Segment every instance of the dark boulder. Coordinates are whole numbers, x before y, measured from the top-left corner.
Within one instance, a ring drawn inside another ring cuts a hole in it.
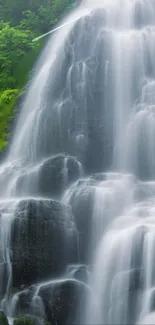
[[[46,315],[49,322],[53,325],[62,325],[79,323],[80,313],[81,307],[83,307],[85,301],[86,295],[91,294],[88,287],[81,282],[74,280],[60,280],[62,281],[53,282],[47,285],[43,285],[40,289],[38,294],[42,298],[45,308]]]
[[[57,196],[61,195],[66,188],[80,177],[81,169],[80,164],[75,158],[67,156],[61,155],[59,155],[46,161],[42,166],[40,170],[39,181],[39,188],[42,193],[48,196],[52,194]]]
[[[74,263],[77,259],[77,242],[75,225],[69,208],[59,202],[51,200],[35,200],[31,199],[29,200],[22,200],[17,206],[15,211],[14,220],[12,224],[11,240],[12,252],[11,261],[12,259],[13,281],[13,286],[18,288],[22,285],[30,285],[39,281],[53,276],[56,277],[63,273],[67,264],[70,262]]]
[[[56,291],[56,287],[63,286],[65,282],[66,283],[70,282],[75,286],[80,285],[80,286],[84,285],[85,289],[88,284],[88,279],[89,273],[88,266],[84,265],[76,264],[72,264],[74,265],[68,265],[65,273],[67,277],[67,280],[63,279],[58,280],[54,280],[48,281],[43,284],[39,284],[33,285],[28,288],[24,288],[20,291],[14,294],[10,303],[11,309],[14,315],[18,316],[19,315],[31,315],[39,319],[45,320],[47,319],[45,309],[45,304],[44,304],[42,299],[42,295],[40,295],[40,292],[48,291],[48,293],[52,290],[52,286]],[[70,291],[70,284],[68,287],[69,293]]]
[[[22,193],[30,195],[36,195],[48,197],[60,197],[68,186],[75,181],[81,176],[81,164],[74,157],[66,156],[62,154],[50,158],[46,160],[34,169],[29,171],[25,174],[21,175],[17,182],[17,194],[21,195]]]
[[[14,316],[25,315],[30,314],[31,308],[31,304],[33,297],[35,293],[36,288],[35,286],[31,286],[31,287],[24,289],[23,290],[18,292],[14,294],[10,303],[10,307]]]

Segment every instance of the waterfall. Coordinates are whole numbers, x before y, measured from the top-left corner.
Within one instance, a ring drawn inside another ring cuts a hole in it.
[[[155,89],[155,0],[83,0],[78,7],[63,20],[64,27],[51,36],[35,68],[33,77],[29,84],[6,159],[0,166],[0,308],[6,313],[10,320],[19,315],[32,315],[40,325],[47,319],[51,324],[64,325],[74,324],[103,325],[154,324],[155,318]]]

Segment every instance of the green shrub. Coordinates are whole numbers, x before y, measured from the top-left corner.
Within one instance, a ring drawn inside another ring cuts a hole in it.
[[[8,322],[6,315],[5,316],[4,312],[0,311],[0,325],[9,325]]]
[[[28,316],[18,316],[14,321],[14,325],[36,325],[36,323],[35,319],[32,318]]]
[[[65,13],[75,6],[76,2],[75,0],[30,0],[32,1],[24,0],[0,0],[0,152],[6,147],[8,141],[10,129],[10,120],[14,117],[16,99],[28,81],[30,76],[30,72],[46,41],[46,38],[34,43],[32,40],[41,34],[53,28],[53,27]]]
[[[4,90],[0,95],[0,151],[2,151],[6,146],[8,141],[9,135],[9,133],[10,123],[14,115],[15,108],[15,104],[19,94],[20,94],[20,90],[16,89],[6,89],[8,90]]]
[[[14,77],[13,72],[18,62],[30,51],[36,46],[32,41],[33,37],[34,37],[33,33],[29,30],[24,31],[16,28],[11,27],[9,24],[4,24],[5,28],[0,29],[0,89],[15,88],[15,84],[17,88],[17,82],[15,78]]]
[[[35,319],[29,316],[19,316],[14,320],[14,324],[12,325],[36,325],[36,323],[37,323]],[[44,325],[51,325],[49,322],[45,322]],[[0,324],[1,325],[1,322]]]
[[[19,28],[25,30],[37,31],[39,28],[40,24],[39,17],[36,13],[29,10],[28,10],[24,12],[23,15],[24,18],[22,19],[20,23]]]
[[[11,101],[15,99],[18,95],[19,93],[19,89],[6,89],[8,90],[4,90],[1,95],[0,97],[0,101],[1,103],[10,104]]]

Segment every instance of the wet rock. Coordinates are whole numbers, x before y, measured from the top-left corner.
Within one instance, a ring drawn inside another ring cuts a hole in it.
[[[3,296],[5,294],[7,286],[8,280],[8,269],[9,267],[7,263],[6,262],[2,262],[1,264],[0,262],[0,296]]]
[[[75,276],[74,274],[75,279],[76,279],[83,282],[88,283],[88,277],[89,275],[88,266],[85,265],[81,265],[75,272]]]
[[[79,178],[81,173],[81,164],[74,157],[66,156],[62,154],[53,157],[48,159],[38,166],[33,170],[28,172],[28,173],[23,175],[18,179],[17,184],[17,193],[20,195],[25,192],[29,195],[37,195],[49,197],[57,197],[61,196],[63,192],[68,186]]]
[[[130,271],[130,276],[129,289],[131,292],[135,292],[143,289],[143,284],[142,269],[135,269]]]
[[[133,293],[134,294],[139,291],[142,291],[143,289],[143,282],[142,273],[142,269],[132,269],[128,271],[120,272],[117,276],[117,281],[115,281],[121,283],[126,283],[128,287],[130,297]],[[117,283],[116,284],[117,286]]]
[[[135,232],[135,233],[132,240],[132,244],[131,259],[131,266],[133,269],[137,269],[142,270],[143,268],[143,261],[144,263],[143,257],[144,243],[145,237],[147,233],[147,228],[144,226],[139,226]]]
[[[51,200],[35,200],[32,199],[20,201],[15,212],[15,217],[12,226],[11,242],[12,250],[12,254],[13,286],[19,289],[21,285],[30,285],[44,279],[48,278],[52,276],[56,277],[64,272],[66,265],[70,262],[76,262],[77,258],[77,242],[75,225],[73,221],[71,212],[69,208],[59,202]]]
[[[98,174],[94,174],[90,176],[90,178],[94,183],[98,181],[98,182],[103,181],[107,180],[106,179],[106,174],[104,173],[96,173]]]
[[[113,132],[114,126],[113,115],[115,107],[115,98],[108,89],[113,89],[113,65],[108,63],[113,59],[110,46],[111,42],[112,33],[103,28],[106,14],[102,7],[94,10],[89,14],[82,17],[75,23],[66,40],[63,49],[63,54],[56,61],[56,71],[51,70],[51,76],[55,72],[57,77],[53,83],[53,78],[49,78],[45,92],[46,102],[46,109],[42,110],[41,119],[46,127],[42,128],[40,137],[38,138],[36,151],[45,156],[49,156],[51,152],[55,153],[64,152],[77,157],[84,167],[85,172],[89,174],[106,170],[112,164],[113,154]],[[105,80],[106,76],[105,71],[107,71],[107,80]]]
[[[80,164],[75,158],[71,157],[66,157],[63,155],[59,155],[54,158],[47,160],[42,166],[40,170],[39,181],[39,188],[42,193],[48,196],[54,195],[59,196],[62,194],[66,187],[67,187],[72,183],[77,180],[80,176]]]
[[[82,281],[80,282],[88,283],[89,273],[89,267],[88,265],[76,264],[74,265],[69,265],[67,268],[67,272],[65,273],[69,275],[69,277],[70,277],[77,280]]]
[[[31,304],[33,296],[35,292],[35,286],[32,286],[24,290],[18,292],[13,295],[10,305],[12,310],[13,310],[13,314],[17,316],[18,315],[25,315],[30,313]]]
[[[78,232],[79,255],[79,259],[80,263],[87,263],[89,259],[89,255],[91,230],[92,221],[94,197],[94,191],[93,186],[85,185],[76,189],[71,198],[70,202],[76,225]]]
[[[74,280],[63,280],[57,282],[46,285],[43,285],[40,289],[39,294],[43,301],[47,318],[53,325],[58,325],[73,324],[77,323],[80,316],[80,309],[83,305],[87,294],[91,294],[86,286],[81,282]]]

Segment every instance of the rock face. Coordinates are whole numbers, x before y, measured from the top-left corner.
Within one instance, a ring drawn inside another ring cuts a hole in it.
[[[50,158],[46,160],[38,166],[33,170],[28,171],[28,173],[21,175],[17,182],[17,191],[18,195],[27,192],[28,195],[37,195],[45,197],[60,197],[68,186],[79,178],[81,173],[81,164],[73,157],[63,155],[62,153],[58,155]]]
[[[77,257],[76,229],[72,217],[70,209],[64,205],[56,201],[50,200],[32,200],[25,200],[20,202],[16,208],[14,221],[12,225],[12,234],[11,238],[12,254],[13,286],[18,288],[22,285],[30,285],[46,278],[56,277],[64,272],[66,264],[76,261]]]
[[[47,157],[53,153],[64,152],[72,156],[76,156],[82,163],[85,169],[86,173],[99,172],[106,170],[112,164],[113,152],[113,113],[115,102],[115,96],[111,96],[109,89],[113,89],[113,76],[109,62],[113,58],[109,58],[110,46],[109,37],[110,39],[109,31],[103,29],[103,23],[105,20],[105,10],[101,8],[93,12],[80,18],[74,25],[66,40],[61,53],[56,60],[55,65],[50,72],[48,76],[56,74],[56,79],[49,77],[48,86],[45,90],[44,95],[46,99],[46,109],[42,110],[40,120],[45,122],[46,127],[39,128],[36,146],[36,151],[37,155]],[[109,72],[107,81],[105,71]],[[109,50],[106,52],[107,46]],[[99,31],[101,27],[102,32]]]
[[[56,283],[52,283],[41,287],[38,295],[42,298],[48,320],[51,324],[56,325],[77,324],[80,317],[80,313],[81,307],[87,294],[92,294],[86,286],[81,282],[74,280],[63,280]],[[79,303],[80,300],[80,305]]]
[[[33,297],[36,288],[34,284],[33,286],[26,288],[21,291],[18,292],[14,294],[10,305],[14,311],[14,313],[16,316],[25,315],[31,314],[30,313],[31,304]]]
[[[87,180],[82,180],[77,183],[74,190],[73,190],[69,200],[69,203],[71,206],[75,221],[78,232],[79,255],[79,259],[80,263],[89,263],[89,253],[90,245],[89,247],[91,232],[92,220],[94,205],[94,187],[95,181],[90,179],[85,179]]]
[[[62,194],[66,187],[67,187],[72,183],[77,180],[80,176],[80,164],[75,158],[71,157],[66,157],[63,155],[59,155],[54,158],[52,158],[46,161],[42,166],[40,170],[39,181],[39,186],[40,192],[45,194],[47,196],[56,195],[54,196],[59,196]]]
[[[3,296],[5,293],[7,286],[8,276],[7,267],[7,263],[0,263],[0,288],[1,288],[0,292],[0,296]]]
[[[60,316],[58,312],[57,314],[55,310],[59,309],[59,311],[64,308],[66,309],[67,319],[69,318],[69,305],[73,306],[74,303],[76,311],[78,311],[80,306],[78,302],[79,296],[80,294],[80,298],[83,299],[85,294],[89,293],[88,284],[89,268],[85,265],[81,265],[75,264],[73,265],[69,265],[66,270],[66,277],[60,279],[50,280],[45,282],[41,284],[36,284],[22,290],[14,294],[10,306],[14,308],[16,316],[19,315],[31,315],[41,320],[47,320],[47,311],[50,319],[51,319],[51,311],[53,315],[53,323],[57,322]]]
[[[89,247],[89,241],[91,233],[91,225],[93,209],[93,189],[91,189],[87,192],[82,191],[79,195],[77,199],[73,198],[72,203],[72,209],[75,219],[79,235],[79,254],[80,262],[82,263],[86,263],[88,262],[89,252],[88,253]]]

